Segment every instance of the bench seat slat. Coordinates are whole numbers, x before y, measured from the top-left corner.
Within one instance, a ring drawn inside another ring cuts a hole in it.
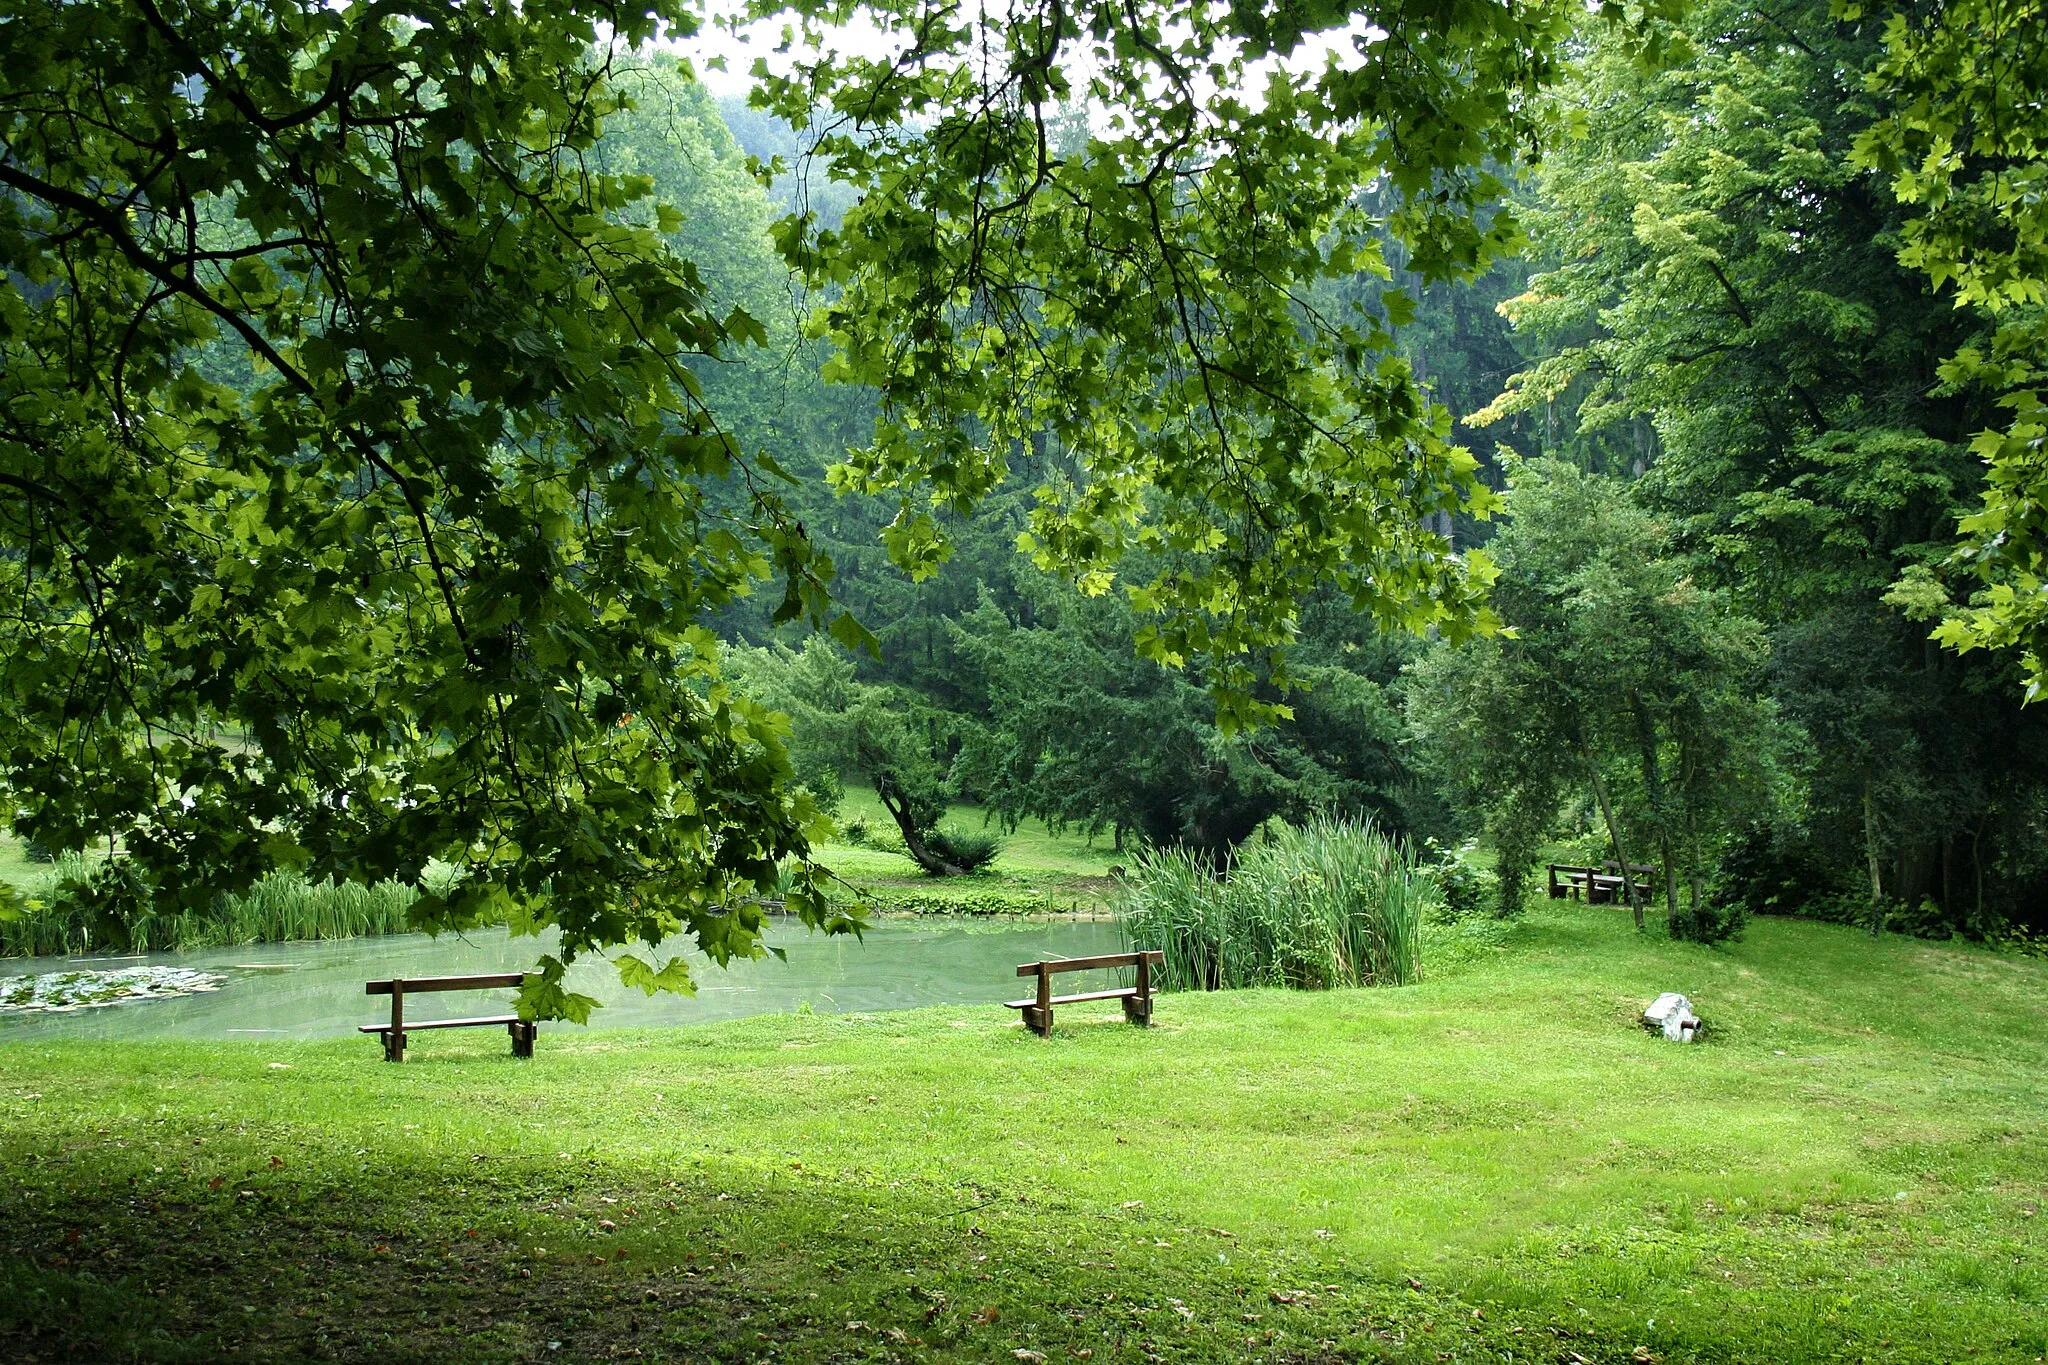
[[[1051,997],[1049,1004],[1058,1005],[1116,998],[1135,998],[1138,993],[1134,987],[1113,989]],[[1039,1002],[1034,998],[1003,1002],[1006,1007],[1016,1009],[1036,1006]]]
[[[503,1026],[519,1022],[519,1015],[508,1015],[457,1019],[433,1020],[416,1022],[408,1020],[403,1023],[403,1031],[408,1033],[420,1030],[475,1026]],[[391,1026],[387,1024],[357,1026],[359,1032],[386,1034],[392,1031]]]

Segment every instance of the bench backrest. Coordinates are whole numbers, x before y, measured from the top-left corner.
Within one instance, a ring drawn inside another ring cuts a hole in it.
[[[1137,966],[1142,958],[1150,965],[1157,966],[1163,963],[1163,950],[1147,950],[1074,959],[1062,959],[1023,964],[1015,972],[1020,977],[1036,975],[1043,970],[1046,974],[1102,968]]]
[[[425,992],[489,989],[522,986],[528,973],[516,972],[484,975],[394,979],[366,982],[366,995],[390,995],[396,989],[407,995]]]

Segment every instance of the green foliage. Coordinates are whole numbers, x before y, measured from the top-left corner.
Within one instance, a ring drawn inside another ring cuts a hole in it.
[[[1714,944],[1741,937],[1747,918],[1743,902],[1735,899],[1721,901],[1709,896],[1701,896],[1680,908],[1670,921],[1669,930],[1671,938],[1703,944]]]
[[[989,594],[952,624],[956,676],[966,680],[979,724],[965,731],[954,779],[1012,821],[1027,816],[1112,836],[1118,847],[1133,834],[1154,845],[1187,845],[1219,858],[1272,816],[1298,821],[1319,813],[1374,820],[1404,833],[1432,814],[1401,751],[1402,723],[1382,683],[1392,678],[1405,651],[1335,604],[1318,601],[1300,625],[1294,688],[1284,694],[1291,716],[1253,734],[1224,735],[1197,672],[1166,670],[1131,653],[1128,641],[1138,622],[1127,605],[1110,598],[1093,599],[1040,582],[1020,584],[1020,602],[1007,611]]]
[[[1498,903],[1498,893],[1490,886],[1487,876],[1466,860],[1464,855],[1472,849],[1469,844],[1466,849],[1440,848],[1436,862],[1421,864],[1421,870],[1433,880],[1439,920],[1446,923],[1455,923],[1475,915],[1491,901]]]
[[[1770,808],[1781,743],[1772,709],[1755,696],[1767,649],[1759,624],[1733,610],[1725,595],[1699,585],[1665,522],[1635,506],[1622,485],[1549,460],[1511,464],[1510,523],[1493,542],[1502,569],[1494,601],[1514,633],[1459,649],[1440,648],[1411,669],[1406,695],[1420,750],[1463,809],[1484,822],[1496,849],[1502,913],[1520,912],[1530,864],[1555,827],[1566,793],[1585,790],[1602,816],[1614,862],[1661,862],[1663,886],[1636,888],[1638,924],[1643,899],[1662,891],[1674,934],[1705,923],[1704,883],[1724,830],[1750,813]],[[1677,903],[1682,880],[1690,893],[1687,911]]]
[[[1550,448],[1614,468],[1601,444],[1626,431],[1636,501],[1667,519],[1696,579],[1769,628],[1772,661],[1763,681],[1791,733],[1773,842],[1810,851],[1825,874],[1808,887],[1818,906],[1855,878],[1866,909],[1933,896],[1956,926],[2004,917],[2039,923],[2043,793],[2048,791],[2048,722],[2017,705],[2022,682],[2010,659],[1944,657],[1926,642],[1953,589],[1952,528],[1985,486],[1969,438],[1997,415],[1985,392],[1942,383],[1937,360],[1982,343],[1980,320],[1937,299],[1925,274],[1896,258],[1916,216],[1857,151],[1892,98],[1874,74],[1891,59],[1878,27],[1837,18],[1818,0],[1784,8],[1716,0],[1668,27],[1667,62],[1645,69],[1633,47],[1595,33],[1577,74],[1580,138],[1557,144],[1537,175],[1529,221],[1543,267],[1505,308],[1537,359],[1483,415],[1560,421],[1571,435]]]
[[[941,825],[932,829],[927,838],[929,845],[942,859],[966,872],[974,872],[991,864],[1002,850],[1003,839],[993,831],[965,829],[957,825]]]
[[[599,137],[636,90],[607,55],[696,21],[670,6],[631,13],[585,3],[459,9],[200,0],[157,7],[28,3],[8,23],[0,112],[9,154],[0,170],[0,390],[0,588],[14,606],[0,625],[0,775],[18,833],[63,851],[118,834],[125,873],[93,887],[110,912],[197,910],[282,865],[357,883],[416,879],[431,858],[467,869],[451,893],[422,895],[415,922],[446,930],[499,919],[562,933],[523,1007],[548,1014],[567,959],[605,945],[688,932],[719,962],[761,950],[747,906],[826,827],[810,798],[793,790],[778,728],[720,681],[717,644],[697,619],[778,576],[786,614],[826,622],[825,566],[779,496],[756,481],[731,517],[706,489],[760,469],[720,427],[691,368],[766,340],[758,319],[713,297],[700,270],[670,247],[648,177],[605,169]],[[806,873],[789,901],[808,924],[847,930]]]
[[[413,931],[417,889],[400,883],[309,882],[299,874],[284,871],[261,878],[244,892],[224,894],[209,907],[129,913],[129,904],[87,895],[60,895],[64,882],[90,884],[99,868],[76,857],[64,859],[21,889],[29,907],[21,917],[0,922],[0,955],[21,956],[185,951],[251,943],[347,938]]]
[[[1093,593],[1105,592],[1129,550],[1157,552],[1149,577],[1129,585],[1145,656],[1171,665],[1205,657],[1224,729],[1284,715],[1284,704],[1254,692],[1268,678],[1283,683],[1299,604],[1327,589],[1384,623],[1466,637],[1486,629],[1484,556],[1457,554],[1433,525],[1434,513],[1485,512],[1491,496],[1394,349],[1395,307],[1335,318],[1305,305],[1314,281],[1385,270],[1380,243],[1390,233],[1426,279],[1466,277],[1520,241],[1513,214],[1483,212],[1503,187],[1490,168],[1536,134],[1529,98],[1551,74],[1573,7],[1550,3],[1510,7],[1460,0],[1425,17],[1392,5],[1270,15],[1261,8],[1069,11],[1062,4],[934,22],[919,3],[866,6],[889,46],[886,57],[838,53],[817,25],[797,25],[828,52],[759,93],[862,195],[834,232],[789,225],[784,252],[832,297],[814,327],[838,349],[830,374],[872,387],[883,403],[873,440],[832,471],[837,486],[897,499],[884,539],[898,563],[922,578],[952,553],[940,515],[963,511],[1026,461],[1039,477],[1025,548]],[[1349,40],[1356,59],[1294,68],[1263,59],[1294,50],[1312,28],[1389,34]],[[1053,125],[1058,105],[1088,102],[1104,113],[1066,146]],[[1379,182],[1392,200],[1381,218],[1367,212],[1357,191]]]
[[[2038,0],[1950,0],[1937,6],[1893,11],[1884,24],[1885,57],[1869,72],[1868,88],[1883,101],[1880,115],[1855,143],[1854,163],[1883,171],[1907,213],[1897,257],[1987,324],[1989,337],[1975,338],[1946,358],[1938,373],[1949,390],[1995,395],[2003,424],[1977,433],[1971,449],[1990,466],[1981,509],[1961,523],[1968,538],[1960,562],[1990,586],[1987,594],[1943,623],[1936,636],[1957,649],[2017,647],[2024,660],[2028,700],[2039,697],[2048,669],[2048,614],[2041,587],[2048,578],[2048,271],[2048,109],[2038,95],[2048,84],[2048,9]],[[1864,4],[1837,0],[1836,9],[1846,18],[1860,18]]]
[[[1114,909],[1131,944],[1165,954],[1157,979],[1165,990],[1209,990],[1278,985],[1304,989],[1407,984],[1421,979],[1422,914],[1435,889],[1406,843],[1386,837],[1371,825],[1317,819],[1300,828],[1272,823],[1239,851],[1226,876],[1219,877],[1207,861],[1188,849],[1144,852]]]
[[[778,645],[734,650],[734,664],[749,694],[763,701],[793,727],[797,770],[807,783],[837,788],[840,770],[857,774],[871,785],[897,827],[909,855],[931,875],[956,875],[971,869],[947,858],[934,833],[953,793],[948,776],[951,752],[958,747],[958,717],[938,709],[909,689],[858,682],[851,661],[831,641],[812,635],[799,651]]]

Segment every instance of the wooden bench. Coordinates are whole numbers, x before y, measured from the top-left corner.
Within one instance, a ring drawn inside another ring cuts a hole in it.
[[[1018,977],[1034,976],[1038,985],[1034,997],[1005,1002],[1005,1007],[1020,1010],[1026,1027],[1041,1036],[1050,1037],[1055,1006],[1097,1000],[1120,999],[1127,1021],[1139,1026],[1148,1026],[1152,1011],[1151,968],[1163,963],[1163,952],[1149,950],[1081,958],[1042,961],[1020,965],[1016,970]],[[1119,967],[1136,967],[1135,986],[1053,996],[1050,983],[1052,975],[1066,972]]]
[[[359,1026],[359,1032],[382,1034],[386,1061],[403,1062],[407,1033],[423,1030],[479,1026],[506,1026],[511,1037],[513,1056],[531,1058],[537,1034],[537,1022],[521,1020],[516,1014],[409,1022],[404,1017],[405,998],[410,994],[517,987],[525,983],[526,973],[497,974],[371,981],[366,984],[366,995],[391,995],[390,1023]]]

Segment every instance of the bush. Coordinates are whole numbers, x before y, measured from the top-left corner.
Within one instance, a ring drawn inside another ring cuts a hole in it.
[[[1712,900],[1738,909],[1744,915],[1801,915],[1823,919],[1841,918],[1839,912],[1829,913],[1847,889],[1816,853],[1797,839],[1786,838],[1769,825],[1755,824],[1724,848],[1711,881]]]
[[[1748,917],[1746,907],[1739,901],[1717,902],[1708,896],[1695,906],[1681,906],[1678,913],[1670,918],[1669,929],[1671,937],[1678,940],[1709,944],[1740,938]]]
[[[964,830],[956,826],[944,826],[931,830],[925,837],[926,845],[942,858],[967,872],[977,871],[991,864],[1001,851],[1003,842],[1000,836],[987,831]]]
[[[844,842],[855,847],[866,847],[873,841],[874,835],[872,827],[864,817],[854,817],[847,820],[841,828],[841,836]]]
[[[1422,869],[1434,883],[1438,899],[1436,919],[1444,923],[1456,923],[1482,911],[1495,894],[1494,879],[1463,861],[1461,849],[1442,848],[1436,861]]]
[[[1404,984],[1420,979],[1419,943],[1423,906],[1434,898],[1430,877],[1418,868],[1409,847],[1364,824],[1317,819],[1304,828],[1279,827],[1242,847],[1227,878],[1217,878],[1205,856],[1180,849],[1146,853],[1114,908],[1126,936],[1135,947],[1159,949],[1165,957],[1157,980],[1163,989],[1219,989],[1270,986],[1316,989],[1375,984]]]

